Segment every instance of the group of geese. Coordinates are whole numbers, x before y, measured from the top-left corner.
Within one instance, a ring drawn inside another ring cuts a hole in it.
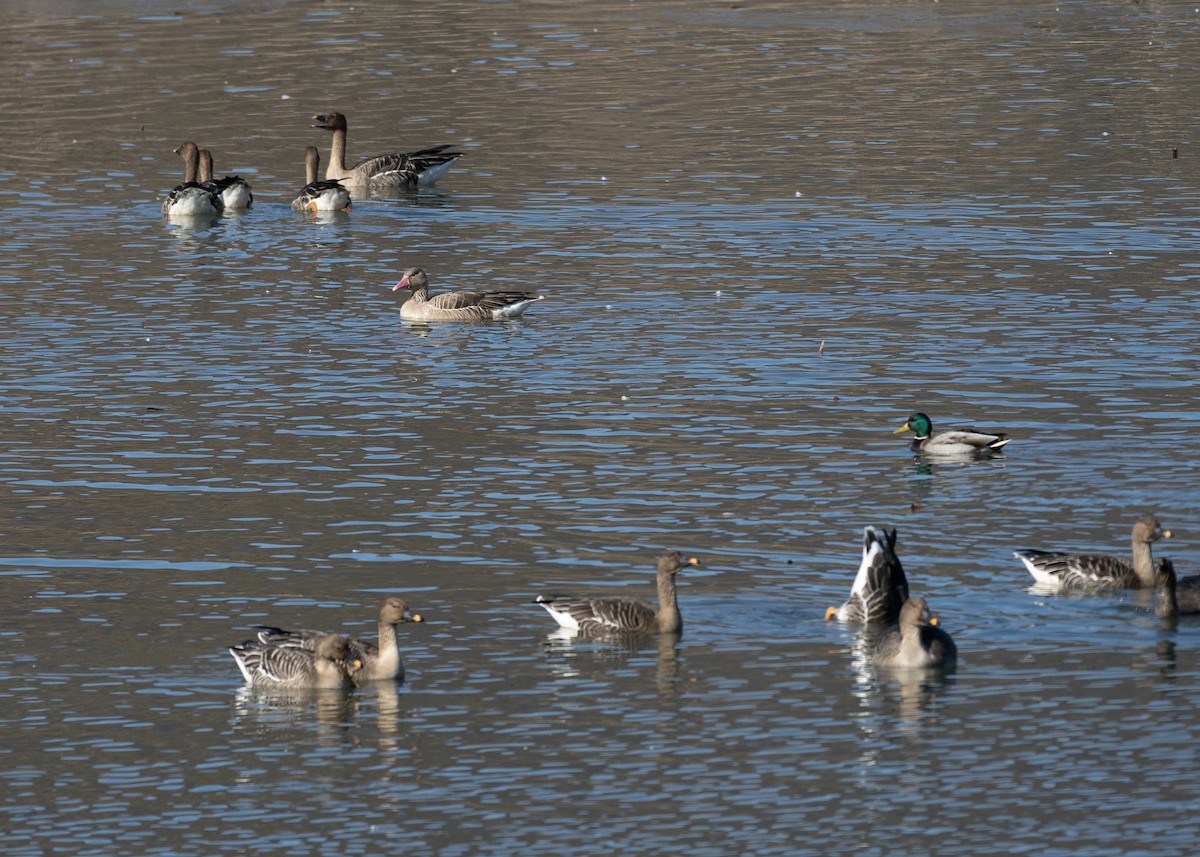
[[[331,153],[324,180],[318,178],[321,158],[316,147],[310,145],[303,151],[307,182],[290,205],[299,212],[325,212],[350,211],[353,195],[376,190],[408,189],[436,184],[462,155],[446,144],[409,153],[388,153],[369,157],[348,168],[345,163],[348,124],[345,116],[338,112],[313,115],[314,127],[332,132]],[[408,290],[412,295],[401,305],[401,318],[411,322],[499,320],[518,317],[544,296],[529,291],[513,290],[490,291],[454,290],[430,296],[428,275],[418,266],[407,270],[392,291]],[[250,185],[238,175],[214,178],[212,153],[189,140],[174,150],[184,160],[184,181],[171,190],[160,208],[168,219],[211,218],[228,211],[249,209],[254,202]]]
[[[255,637],[229,649],[248,684],[260,688],[349,688],[373,681],[402,679],[403,669],[396,628],[399,623],[422,621],[400,597],[386,599],[378,616],[378,642],[360,641],[329,632],[261,627]],[[862,558],[846,602],[826,610],[825,619],[859,624],[878,631],[872,652],[873,664],[882,668],[951,670],[957,663],[957,647],[950,635],[940,626],[923,597],[910,595],[908,580],[896,550],[897,530],[867,526],[863,530]],[[1154,565],[1151,543],[1172,536],[1150,515],[1136,521],[1132,531],[1132,561],[1110,555],[1057,551],[1021,550],[1014,552],[1041,586],[1058,590],[1094,590],[1156,587],[1158,616],[1171,619],[1185,613],[1200,613],[1200,575],[1178,580],[1171,561],[1163,557]],[[699,561],[678,551],[664,551],[656,564],[657,604],[626,596],[582,597],[539,595],[534,602],[546,610],[565,634],[595,638],[624,639],[665,634],[680,635],[683,625],[677,597],[676,574]],[[929,456],[994,455],[1012,439],[1003,434],[967,428],[934,433],[928,416],[915,412],[895,433],[913,431],[912,449]]]
[[[395,152],[368,157],[350,167],[346,167],[345,158],[348,125],[345,116],[338,112],[313,115],[313,127],[332,132],[331,152],[324,180],[318,180],[320,157],[315,146],[307,146],[304,151],[306,183],[291,204],[297,211],[349,211],[353,193],[368,193],[372,190],[407,189],[435,184],[464,153],[449,151],[451,146],[446,144],[409,153]],[[190,141],[173,150],[185,160],[184,182],[172,189],[162,204],[162,214],[172,218],[215,216],[227,211],[248,209],[254,204],[250,185],[237,175],[214,179],[211,153]]]

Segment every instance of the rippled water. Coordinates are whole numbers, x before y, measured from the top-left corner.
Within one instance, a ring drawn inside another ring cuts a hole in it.
[[[179,7],[114,1],[8,5],[5,112],[26,129],[0,152],[1,477],[7,499],[0,562],[6,593],[0,662],[4,853],[14,855],[429,852],[445,855],[687,851],[696,855],[833,853],[1182,853],[1191,845],[1200,626],[1163,627],[1141,592],[1069,599],[1035,594],[1013,548],[1065,546],[1126,552],[1133,518],[1154,509],[1176,536],[1158,549],[1195,574],[1195,466],[1200,197],[1191,124],[1200,14],[1153,4],[711,4],[442,3],[398,13],[390,3],[212,3]],[[370,633],[380,599],[401,592],[428,620],[403,629],[408,681],[343,695],[249,695],[224,649],[260,622]],[[962,666],[944,681],[873,673],[854,630],[825,624],[822,610],[846,595],[865,524],[897,526],[907,574],[958,640]],[[307,117],[332,108],[348,113],[352,155],[450,142],[467,155],[436,190],[358,202],[350,215],[309,223],[291,212],[305,144],[328,145]],[[665,546],[702,558],[681,580],[683,640],[629,647],[559,640],[532,598],[540,591],[650,592],[653,556]],[[548,296],[520,323],[426,327],[401,324],[391,284],[414,263],[442,287],[532,286]],[[171,149],[187,138],[214,149],[218,169],[252,181],[256,207],[211,223],[163,223],[157,206],[182,169]],[[916,462],[892,431],[916,408],[943,424],[981,424],[1015,436],[1006,456],[983,462]]]

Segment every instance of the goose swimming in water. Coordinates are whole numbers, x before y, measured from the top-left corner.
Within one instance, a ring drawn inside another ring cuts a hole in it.
[[[898,624],[887,631],[877,642],[873,657],[874,663],[882,667],[915,668],[952,667],[956,664],[957,648],[949,634],[937,626],[937,619],[931,618],[925,598],[913,597],[906,601],[901,609]]]
[[[221,199],[225,210],[249,209],[254,201],[250,185],[239,176],[225,176],[219,179],[213,179],[213,159],[210,151],[206,149],[199,149],[199,182],[211,188]]]
[[[298,211],[350,211],[352,206],[350,192],[336,180],[318,180],[320,157],[316,147],[308,146],[305,150],[306,184],[300,191],[297,197],[291,204],[292,208]]]
[[[1139,588],[1156,586],[1157,577],[1152,558],[1151,544],[1159,539],[1171,537],[1171,530],[1164,530],[1153,516],[1144,516],[1134,524],[1131,535],[1132,549],[1132,562],[1116,556],[1059,551],[1055,552],[1027,549],[1014,552],[1038,583],[1049,587],[1067,589],[1110,588]]]
[[[451,146],[447,144],[409,153],[389,153],[369,157],[348,168],[345,163],[348,124],[344,115],[336,112],[314,115],[312,127],[327,130],[333,133],[330,156],[325,178],[329,180],[339,180],[351,185],[366,185],[376,188],[413,188],[419,185],[432,185],[443,176],[464,153],[447,151]]]
[[[173,151],[184,159],[184,182],[176,186],[171,190],[161,206],[162,214],[169,217],[217,216],[223,212],[223,202],[214,189],[198,182],[199,156],[199,149],[194,142],[186,142]]]
[[[495,291],[489,292],[457,290],[430,296],[428,292],[428,277],[420,267],[413,267],[406,271],[399,282],[393,287],[393,291],[408,289],[412,291],[412,296],[400,307],[401,318],[410,321],[451,321],[496,320],[519,317],[535,302],[543,299],[542,295],[518,291]]]
[[[674,576],[685,567],[699,565],[696,557],[686,558],[678,551],[664,552],[657,562],[656,573],[658,592],[658,606],[636,598],[615,596],[586,598],[548,595],[538,596],[534,603],[540,604],[563,629],[586,634],[630,634],[681,633],[682,621],[678,605]]]
[[[258,640],[250,640],[229,649],[248,684],[260,688],[345,688],[353,683],[352,677],[361,667],[361,663],[351,659],[347,638],[334,634],[328,634],[319,639],[311,650],[290,646],[266,644]]]
[[[873,624],[892,625],[898,620],[901,607],[909,594],[908,583],[901,563],[895,551],[897,531],[866,526],[863,533],[862,559],[848,598],[840,607],[828,607],[824,618]]]

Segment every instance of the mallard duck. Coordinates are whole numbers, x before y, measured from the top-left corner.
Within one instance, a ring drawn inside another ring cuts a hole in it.
[[[225,176],[220,179],[213,179],[213,159],[210,151],[206,149],[199,149],[199,182],[212,189],[221,198],[224,210],[250,209],[253,199],[250,185],[239,176]]]
[[[309,145],[305,150],[306,184],[300,191],[298,196],[291,204],[292,208],[298,211],[349,211],[352,206],[350,193],[336,180],[318,180],[320,158],[317,148]]]
[[[681,633],[682,621],[677,600],[675,576],[683,567],[699,565],[699,561],[695,557],[687,558],[679,551],[666,551],[657,561],[658,606],[632,597],[611,596],[590,598],[542,595],[533,602],[539,604],[566,630],[595,635],[630,634]]]
[[[881,667],[916,668],[951,667],[956,663],[957,649],[949,634],[937,626],[937,618],[930,618],[928,606],[924,598],[912,597],[905,601],[900,611],[898,624],[887,631],[877,642],[873,657],[874,663]]]
[[[483,292],[457,290],[429,296],[427,275],[420,267],[413,267],[406,271],[399,282],[393,287],[393,291],[408,289],[412,291],[412,296],[401,306],[400,313],[402,319],[413,321],[447,321],[496,320],[519,317],[536,301],[543,299],[541,295],[518,291],[505,291]]]
[[[1200,613],[1200,593],[1194,590],[1177,588],[1177,578],[1172,562],[1166,558],[1160,558],[1158,563],[1157,578],[1157,598],[1156,615],[1165,618],[1173,618],[1179,615]]]
[[[999,450],[1012,440],[1006,434],[986,432],[974,429],[951,429],[934,434],[931,421],[927,415],[918,412],[912,414],[902,426],[892,433],[896,434],[911,431],[915,434],[911,444],[912,451],[925,454],[958,455],[993,452]]]
[[[908,597],[908,585],[902,565],[895,551],[897,531],[866,526],[863,532],[862,559],[847,601],[839,607],[828,607],[824,618],[875,624],[891,625],[897,621],[901,606]]]
[[[316,641],[312,649],[290,646],[266,644],[259,640],[248,640],[228,650],[237,663],[247,683],[258,688],[343,688],[353,683],[353,676],[361,667],[361,662],[350,659],[349,644],[345,637],[329,633]]]
[[[223,211],[223,202],[213,188],[205,186],[197,181],[199,165],[199,149],[194,142],[185,142],[173,151],[183,158],[185,167],[183,183],[176,186],[171,190],[161,206],[162,215],[172,217],[217,216]]]
[[[1049,587],[1070,589],[1089,588],[1131,588],[1150,587],[1156,585],[1156,573],[1152,561],[1151,544],[1161,538],[1170,538],[1172,532],[1163,529],[1153,516],[1144,516],[1135,523],[1132,530],[1132,563],[1122,558],[1106,555],[1028,550],[1015,551],[1013,555],[1021,560],[1038,583]]]
[[[325,177],[329,180],[340,180],[352,185],[367,185],[380,188],[411,188],[421,185],[431,185],[440,179],[464,153],[446,151],[452,147],[448,144],[408,153],[389,153],[366,158],[348,169],[345,164],[347,129],[346,117],[340,112],[313,115],[313,127],[331,131],[333,135],[329,162]]]
[[[389,597],[383,603],[379,612],[377,628],[378,643],[350,638],[348,642],[350,659],[361,663],[361,669],[353,675],[355,683],[378,680],[403,679],[404,670],[398,643],[396,627],[401,622],[421,622],[423,617],[412,612],[404,600],[398,597]],[[258,631],[257,639],[265,645],[276,647],[295,647],[313,651],[319,641],[327,637],[327,632],[307,629],[287,630],[271,627],[264,627]]]

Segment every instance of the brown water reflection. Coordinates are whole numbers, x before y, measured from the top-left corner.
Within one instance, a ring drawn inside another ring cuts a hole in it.
[[[1137,593],[1067,599],[1034,594],[1013,548],[1124,546],[1133,515],[1158,511],[1181,575],[1197,564],[1188,522],[1199,518],[1189,451],[1195,433],[1197,184],[1188,121],[1200,17],[1158,4],[649,4],[441,3],[402,11],[383,3],[212,3],[178,7],[107,1],[5,5],[4,110],[26,128],[0,150],[1,477],[7,500],[0,564],[6,594],[0,676],[6,854],[361,853],[388,842],[445,855],[680,850],[703,854],[888,853],[897,834],[919,851],[1179,853],[1196,837],[1186,814],[1197,704],[1195,622],[1164,629]],[[266,700],[242,693],[225,647],[262,622],[369,633],[380,595],[400,592],[429,620],[403,631],[407,680],[328,699]],[[850,584],[864,524],[897,526],[906,570],[960,644],[959,672],[939,682],[877,674],[865,666],[860,635],[821,619]],[[308,223],[291,212],[304,145],[329,145],[308,116],[332,108],[348,113],[354,154],[450,143],[468,154],[434,191],[360,202],[348,216]],[[629,647],[551,639],[536,591],[644,592],[647,563],[665,547],[706,558],[681,586],[684,638]],[[548,297],[520,324],[404,327],[389,287],[413,263],[447,286],[536,288]],[[157,204],[180,176],[174,145],[194,138],[254,184],[255,208],[208,224],[163,223]],[[1005,457],[987,462],[918,462],[890,430],[915,409],[944,424],[981,422],[1015,437]]]

